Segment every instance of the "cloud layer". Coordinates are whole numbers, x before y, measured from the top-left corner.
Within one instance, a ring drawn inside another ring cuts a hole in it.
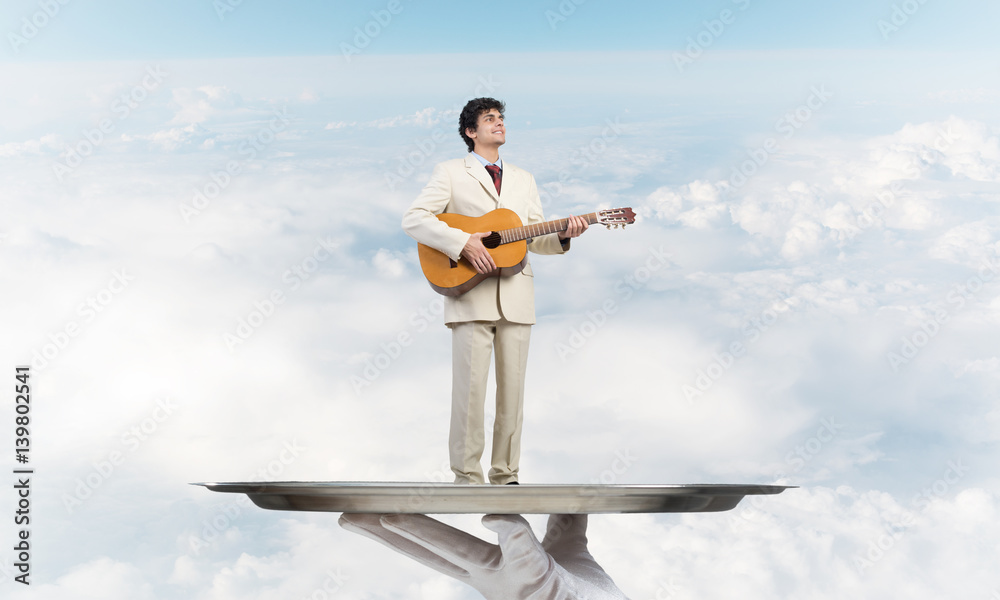
[[[696,63],[688,89],[624,87],[618,100],[550,108],[561,82],[530,89],[526,57],[511,57],[516,64],[486,80],[478,66],[463,65],[446,90],[417,89],[413,98],[371,101],[383,92],[321,85],[300,61],[206,61],[163,66],[163,83],[143,85],[149,65],[96,63],[74,77],[53,63],[7,102],[33,118],[4,125],[0,190],[11,216],[0,230],[0,284],[5,290],[3,363],[35,365],[35,460],[47,473],[36,486],[38,556],[32,597],[176,598],[473,598],[471,591],[336,527],[334,515],[269,512],[187,483],[232,480],[447,480],[449,342],[438,299],[426,284],[398,220],[436,163],[464,151],[452,124],[455,100],[486,92],[507,98],[509,139],[504,158],[536,173],[548,217],[632,205],[641,218],[625,231],[592,230],[564,257],[534,257],[540,320],[533,333],[523,465],[525,482],[628,483],[779,482],[802,487],[716,515],[595,515],[590,536],[594,554],[632,598],[825,597],[990,597],[1000,585],[988,575],[995,564],[997,393],[998,133],[976,95],[933,98],[894,117],[885,97],[839,75],[848,63],[826,67],[827,89],[788,70],[786,88],[725,106],[701,103],[724,81],[737,92],[744,80],[710,77],[739,70],[727,61]],[[61,86],[55,111],[31,108],[33,91]],[[372,57],[371,71],[405,79],[412,66]],[[672,68],[668,56],[640,55],[621,69]],[[316,59],[311,64],[352,78],[341,63]],[[448,517],[486,537],[473,518]],[[136,104],[125,114],[115,108],[123,93]],[[464,59],[437,57],[443,70]]]

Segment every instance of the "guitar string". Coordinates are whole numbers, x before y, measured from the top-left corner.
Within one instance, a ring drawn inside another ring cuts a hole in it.
[[[565,231],[568,227],[568,218],[565,218],[538,224],[534,224],[502,230],[499,233],[501,237],[501,244],[510,243],[531,237],[531,238],[550,233]],[[598,223],[597,213],[590,213],[582,216],[587,220],[589,225]],[[553,227],[550,231],[542,230],[538,230],[544,227]],[[529,233],[526,235],[521,235],[525,232]]]
[[[505,244],[540,235],[564,231],[568,228],[568,219],[560,219],[552,221],[504,230],[499,231],[501,239],[501,244]],[[588,221],[588,224],[592,225],[598,223],[597,213],[590,213],[582,216]],[[622,215],[623,209],[614,209],[612,210],[602,211],[607,216]],[[551,230],[546,230],[547,227],[551,227]],[[524,235],[525,231],[529,234]]]

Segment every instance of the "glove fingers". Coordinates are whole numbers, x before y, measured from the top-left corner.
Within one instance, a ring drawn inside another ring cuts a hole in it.
[[[384,525],[382,520],[390,515],[344,513],[339,520],[339,524],[346,529],[374,540],[408,557],[445,575],[460,579],[468,578],[469,574],[466,570],[437,554],[432,550],[407,538],[391,530]]]
[[[498,561],[499,550],[496,546],[467,533],[423,515],[395,514],[382,517],[382,524],[390,531],[406,539],[438,557],[462,569],[465,573],[474,575],[484,568],[488,568]]]
[[[497,568],[502,567],[506,569],[512,568],[522,573],[527,580],[540,580],[546,577],[551,571],[553,566],[549,557],[542,546],[538,541],[526,520],[521,515],[485,515],[482,520],[483,525],[498,534],[498,539],[502,555],[502,564],[498,564]]]
[[[588,515],[584,514],[570,515],[566,514],[560,515],[553,515],[549,517],[546,534],[542,544],[543,548],[555,557],[562,556],[572,556],[582,554],[589,554],[586,533],[588,522]]]
[[[542,545],[560,566],[579,578],[607,589],[614,588],[614,583],[589,552],[586,531],[589,517],[585,515],[550,515],[545,538]]]

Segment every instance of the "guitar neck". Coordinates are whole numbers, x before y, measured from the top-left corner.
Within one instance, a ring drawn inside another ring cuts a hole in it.
[[[568,218],[564,218],[555,220],[502,230],[498,232],[501,237],[501,244],[509,243],[548,234],[566,231],[568,227]],[[579,216],[587,221],[590,226],[598,222],[597,212]]]

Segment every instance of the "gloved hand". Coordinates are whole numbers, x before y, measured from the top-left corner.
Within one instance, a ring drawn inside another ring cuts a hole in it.
[[[344,513],[339,522],[344,528],[369,537],[435,570],[472,586],[488,600],[628,600],[588,551],[586,533],[587,515],[550,515],[545,538],[540,544],[526,520],[521,515],[485,515],[482,520],[484,526],[498,534],[499,545],[489,544],[474,536],[423,515],[392,514],[388,515]]]

